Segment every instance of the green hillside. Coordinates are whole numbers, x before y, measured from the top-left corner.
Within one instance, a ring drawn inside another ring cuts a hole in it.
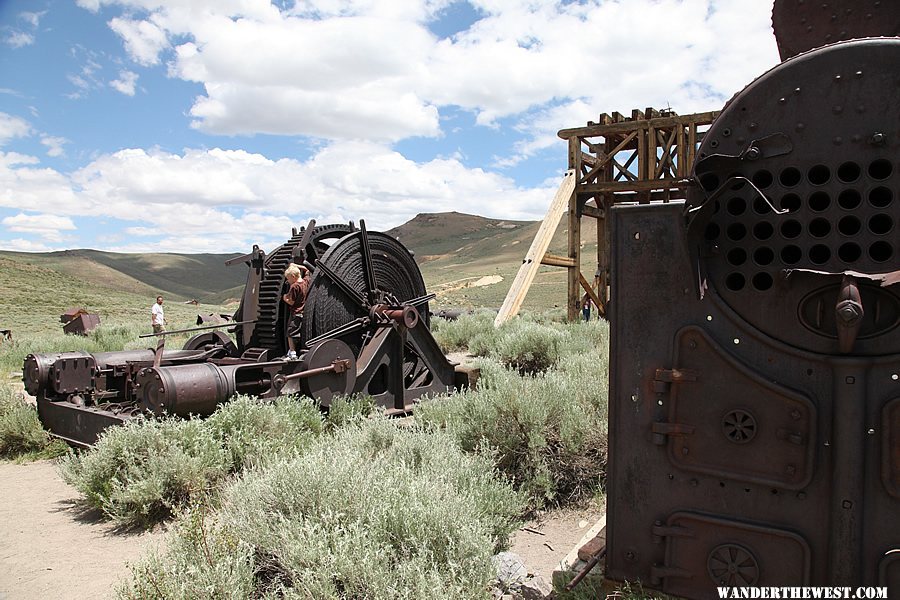
[[[34,334],[60,332],[62,327],[59,317],[69,308],[81,307],[100,315],[101,324],[145,323],[150,332],[150,312],[156,293],[145,294],[142,288],[130,292],[108,287],[95,281],[63,273],[47,267],[21,261],[7,256],[0,256],[0,329],[11,329],[16,340]],[[170,329],[194,325],[197,314],[217,313],[227,310],[217,305],[175,303],[170,297],[166,304],[166,313]]]
[[[224,267],[227,254],[121,254],[87,250],[71,250],[43,254],[0,252],[0,329],[35,331],[59,329],[59,315],[70,307],[83,307],[100,314],[102,322],[144,320],[157,293],[167,296],[167,312],[188,327],[198,313],[233,312],[244,286],[246,266]],[[499,220],[452,212],[419,215],[389,232],[414,252],[429,291],[438,294],[433,307],[500,307],[539,226],[538,222]],[[523,305],[526,310],[544,310],[565,304],[566,269],[542,266]],[[595,230],[593,220],[584,219],[582,271],[590,277],[595,268]],[[566,232],[564,223],[558,228],[550,252],[565,255]],[[184,305],[188,299],[199,299],[202,306]]]
[[[434,307],[500,307],[539,227],[540,222],[497,220],[454,212],[418,215],[408,222],[387,232],[398,239],[414,252],[429,291],[438,294]],[[523,309],[540,311],[566,304],[566,269],[554,267],[541,267],[523,304]],[[590,279],[596,268],[596,224],[591,218],[582,221],[582,270]],[[549,252],[560,255],[566,255],[567,226],[564,221],[556,230]]]
[[[202,302],[220,303],[226,299],[221,293],[236,287],[242,289],[246,278],[246,269],[243,265],[225,266],[224,262],[235,254],[174,254],[164,253],[142,254],[128,254],[104,252],[93,250],[68,250],[60,252],[40,253],[0,252],[0,257],[5,257],[23,263],[46,268],[108,289],[153,296],[163,293],[181,300],[197,299]]]

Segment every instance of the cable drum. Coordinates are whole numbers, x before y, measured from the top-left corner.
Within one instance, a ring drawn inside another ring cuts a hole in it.
[[[304,310],[303,331],[303,340],[306,341],[347,324],[361,317],[369,316],[369,303],[402,303],[426,294],[423,278],[410,252],[396,239],[380,232],[366,232],[375,284],[375,290],[368,290],[365,260],[361,241],[363,237],[360,231],[346,236],[334,243],[319,261],[359,296],[352,297],[321,268],[316,268],[310,283],[310,288]],[[358,331],[341,337],[353,350],[358,355],[362,342],[363,333]],[[428,305],[421,305],[417,310],[428,326]]]

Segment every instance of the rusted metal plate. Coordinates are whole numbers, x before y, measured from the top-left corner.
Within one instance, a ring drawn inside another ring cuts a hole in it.
[[[356,364],[356,358],[348,345],[337,339],[333,339],[320,342],[313,346],[304,356],[302,362],[302,370],[314,370],[337,364],[341,361],[349,361],[348,367],[318,374],[302,379],[300,385],[304,393],[318,400],[321,405],[329,407],[335,395],[348,395],[354,390],[357,375]]]
[[[731,353],[715,342],[699,327],[689,326],[676,333],[674,364],[677,368],[695,370],[696,380],[672,383],[668,392],[668,423],[654,424],[654,430],[664,430],[660,425],[680,426],[670,433],[660,433],[656,438],[666,438],[671,462],[680,469],[717,477],[802,490],[812,479],[813,456],[816,440],[817,410],[809,397],[770,380],[764,373],[755,372],[739,362]]]
[[[749,324],[765,334],[793,346],[827,354],[838,352],[842,343],[851,347],[845,354],[883,355],[900,352],[900,300],[894,287],[871,278],[873,274],[891,273],[900,269],[900,165],[897,160],[897,133],[900,129],[900,112],[896,108],[896,91],[900,69],[900,39],[872,39],[835,44],[786,61],[754,81],[726,106],[702,142],[694,172],[702,186],[689,190],[690,220],[689,239],[700,271],[697,275]],[[862,325],[851,344],[837,338],[837,299],[832,292],[845,275],[854,277],[863,301]],[[799,310],[803,326],[795,326]]]
[[[900,353],[842,355],[833,336],[806,348],[780,340],[809,333],[799,311],[806,294],[774,294],[770,318],[776,323],[757,328],[754,309],[747,303],[749,315],[739,312],[712,281],[703,300],[697,295],[682,206],[674,203],[611,207],[612,283],[606,574],[612,579],[635,581],[687,598],[712,598],[729,564],[749,578],[729,581],[756,581],[755,585],[875,585],[898,577],[892,549],[900,549],[900,498],[896,497],[899,463]],[[752,213],[732,216],[731,223],[758,218]],[[876,292],[897,295],[893,285]],[[815,282],[805,293],[825,287]]]
[[[666,562],[655,567],[655,572],[665,583],[663,587],[667,593],[679,596],[697,597],[700,590],[707,597],[718,597],[715,588],[719,586],[742,587],[772,587],[809,585],[811,556],[811,549],[804,538],[791,531],[770,526],[737,522],[733,519],[683,512],[679,512],[670,516],[662,527],[656,527],[665,542]]]
[[[66,334],[73,334],[84,335],[99,326],[100,322],[99,314],[81,313],[63,324],[63,329]]]
[[[828,44],[856,38],[894,36],[900,35],[900,4],[892,0],[829,0],[825,2],[818,0],[774,0],[772,23],[781,59],[785,60],[796,55]]]

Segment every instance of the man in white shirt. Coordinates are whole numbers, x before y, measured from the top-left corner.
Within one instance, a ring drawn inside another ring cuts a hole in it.
[[[151,322],[154,333],[158,334],[165,331],[164,326],[166,322],[163,307],[163,297],[157,295],[156,302],[151,309]]]

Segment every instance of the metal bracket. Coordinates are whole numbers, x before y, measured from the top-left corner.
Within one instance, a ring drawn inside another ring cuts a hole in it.
[[[685,569],[676,567],[672,567],[664,565],[655,565],[651,567],[650,576],[651,584],[657,586],[661,584],[663,579],[670,577],[691,578],[693,573]]]
[[[687,369],[656,369],[654,379],[654,391],[658,394],[664,394],[669,392],[670,384],[677,383],[697,381],[700,375],[699,371]]]
[[[672,537],[691,538],[695,537],[694,531],[691,529],[683,526],[673,525],[664,525],[658,521],[651,527],[651,532],[654,543],[660,543],[667,537]]]
[[[666,436],[675,435],[690,435],[694,433],[696,428],[694,426],[680,423],[658,422],[654,422],[651,427],[652,431],[652,442],[656,445],[664,445],[668,442]]]

